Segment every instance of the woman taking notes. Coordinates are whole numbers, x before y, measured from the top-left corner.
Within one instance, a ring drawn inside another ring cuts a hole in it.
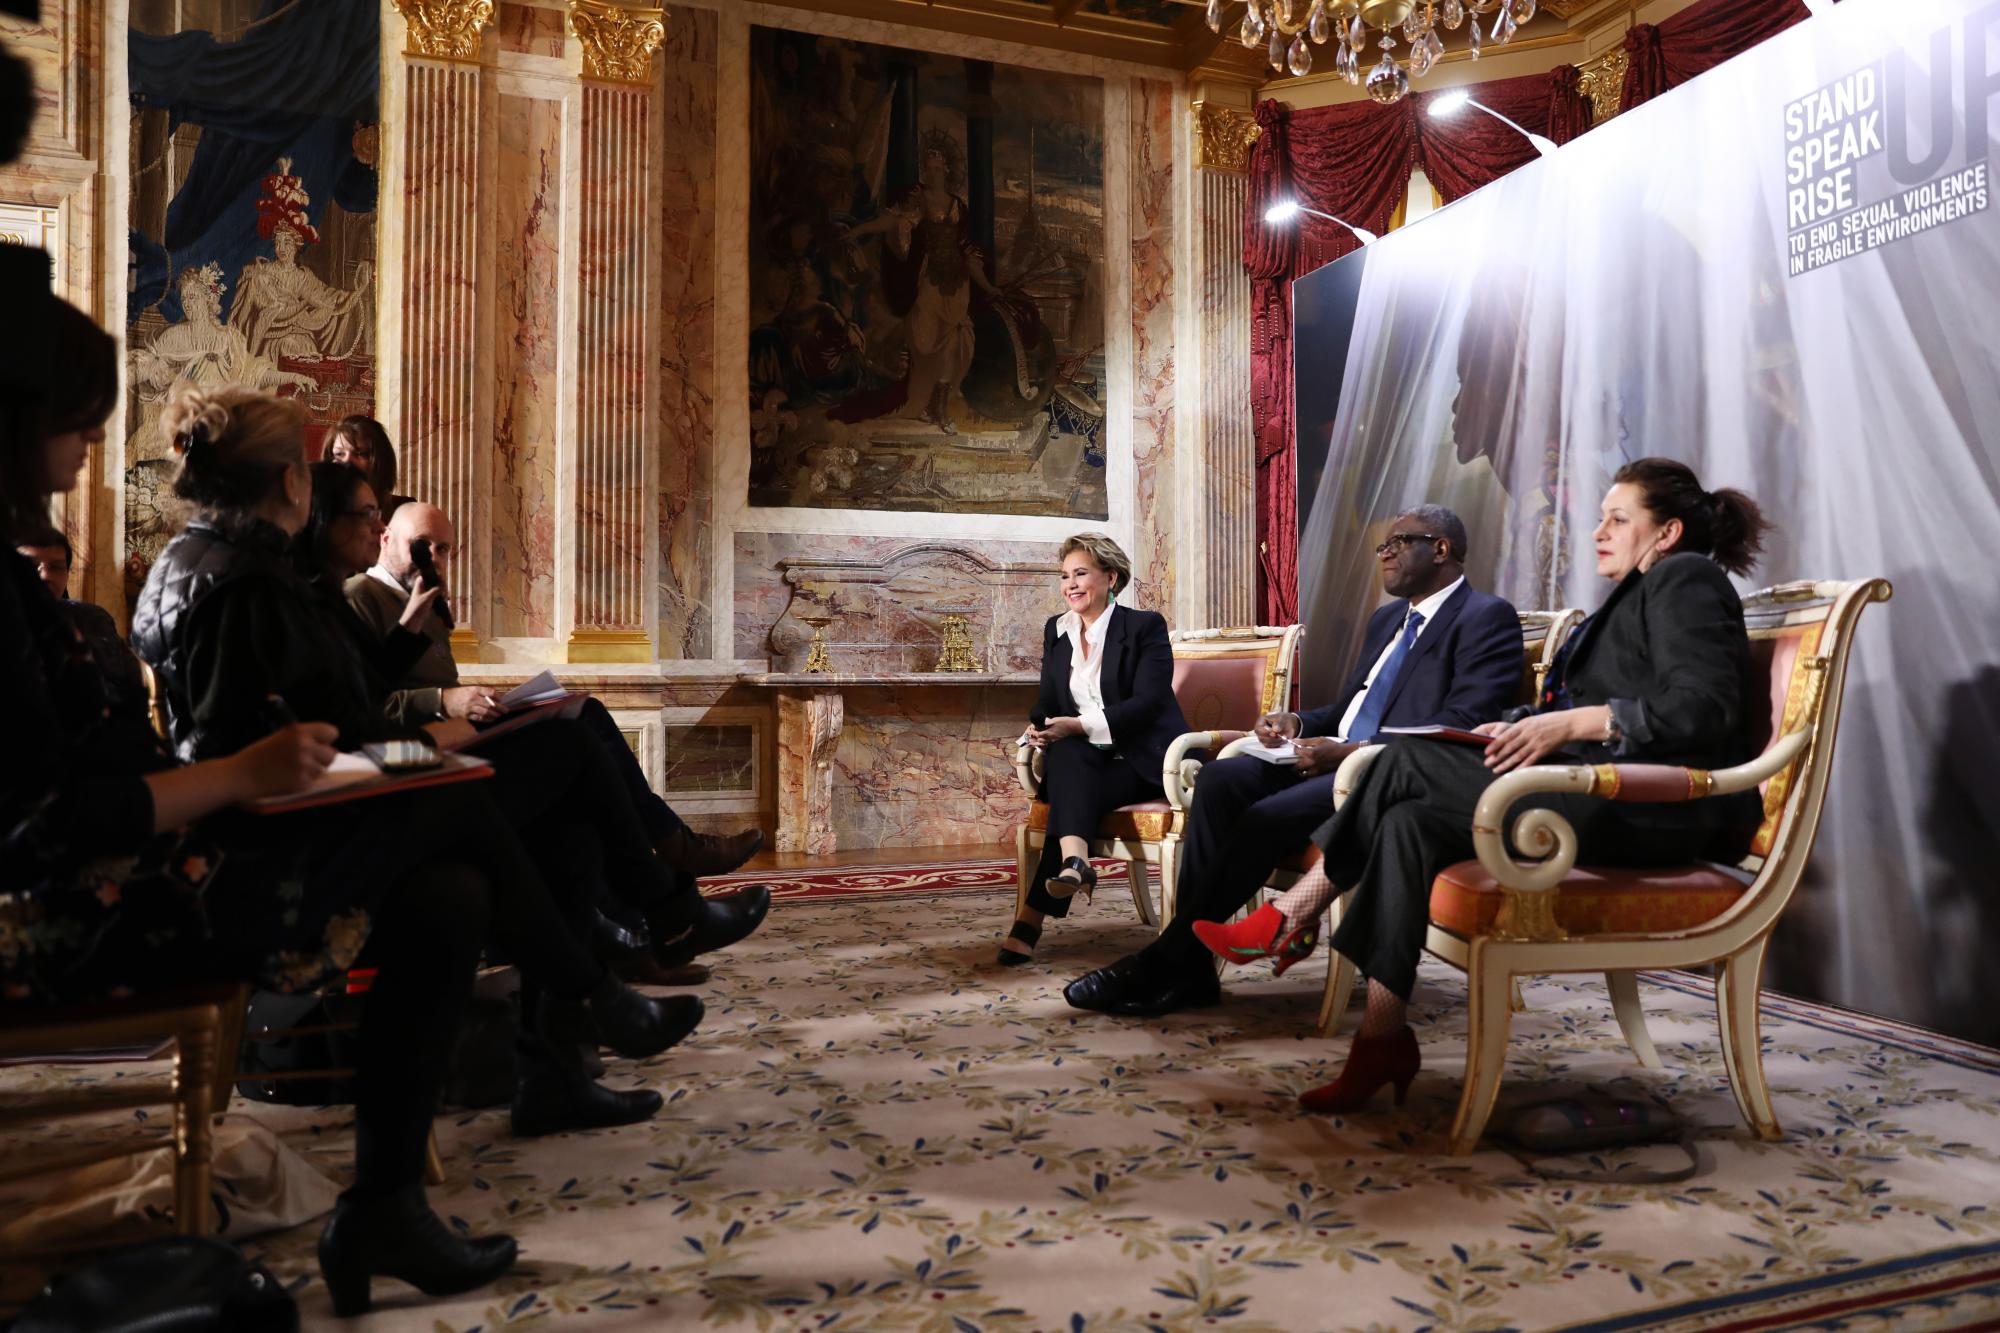
[[[1357,1109],[1387,1082],[1400,1103],[1420,1064],[1419,1045],[1404,1019],[1427,929],[1431,881],[1447,866],[1472,857],[1471,818],[1481,794],[1497,776],[1565,751],[1554,762],[1642,761],[1712,770],[1748,760],[1738,726],[1750,648],[1740,601],[1726,574],[1750,570],[1769,526],[1753,500],[1737,490],[1706,491],[1688,466],[1648,457],[1618,470],[1593,533],[1597,573],[1616,584],[1603,606],[1573,633],[1554,663],[1537,705],[1476,729],[1490,738],[1485,747],[1422,739],[1395,740],[1370,766],[1340,811],[1313,836],[1325,860],[1277,903],[1234,925],[1197,924],[1196,932],[1218,955],[1241,962],[1249,949],[1314,923],[1339,885],[1356,890],[1331,941],[1368,976],[1366,1013],[1339,1080],[1301,1097],[1308,1110],[1342,1113]],[[1556,808],[1576,829],[1582,862],[1635,867],[1674,864],[1727,851],[1718,846],[1755,826],[1760,808],[1755,790],[1710,800],[1665,804],[1621,804],[1583,795],[1542,795],[1514,806]]]
[[[1123,805],[1162,798],[1161,776],[1166,750],[1187,727],[1173,692],[1173,658],[1166,620],[1157,613],[1118,606],[1113,599],[1131,582],[1131,563],[1115,542],[1100,533],[1082,533],[1065,540],[1060,552],[1061,590],[1068,609],[1046,623],[1039,697],[1023,740],[1044,752],[1043,796],[1049,808],[1043,853],[1025,904],[999,951],[1001,966],[1019,965],[1031,958],[1045,916],[1066,916],[1072,895],[1097,883],[1088,859],[1089,842],[1105,814]]]

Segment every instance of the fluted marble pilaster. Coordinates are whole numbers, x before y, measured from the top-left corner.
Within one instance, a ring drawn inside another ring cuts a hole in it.
[[[583,47],[581,243],[579,278],[579,407],[577,432],[575,597],[569,656],[572,661],[648,661],[656,656],[648,630],[651,531],[647,522],[652,486],[655,419],[648,407],[656,388],[658,333],[651,276],[650,203],[657,171],[653,128],[657,99],[652,58],[664,35],[662,11],[626,9],[591,0],[571,0],[570,25]]]

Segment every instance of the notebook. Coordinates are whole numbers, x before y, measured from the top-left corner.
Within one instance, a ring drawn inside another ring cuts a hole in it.
[[[338,754],[323,774],[305,789],[288,795],[262,798],[243,803],[245,809],[261,814],[283,813],[455,782],[491,777],[492,765],[483,759],[455,753],[442,754],[440,765],[412,773],[386,773],[359,751]]]

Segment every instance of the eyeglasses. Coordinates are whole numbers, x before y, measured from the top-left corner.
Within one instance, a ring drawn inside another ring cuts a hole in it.
[[[1386,540],[1374,548],[1376,556],[1384,556],[1400,550],[1403,545],[1423,542],[1446,540],[1441,534],[1407,533],[1392,533]]]
[[[341,511],[340,517],[360,517],[372,522],[379,522],[381,518],[381,511],[379,507],[374,505],[355,510]]]

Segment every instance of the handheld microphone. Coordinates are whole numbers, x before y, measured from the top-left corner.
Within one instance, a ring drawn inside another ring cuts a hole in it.
[[[442,588],[443,584],[434,563],[431,541],[425,537],[412,540],[410,550],[412,563],[423,586]],[[433,605],[433,609],[441,624],[449,631],[456,626],[446,597],[441,595]]]

